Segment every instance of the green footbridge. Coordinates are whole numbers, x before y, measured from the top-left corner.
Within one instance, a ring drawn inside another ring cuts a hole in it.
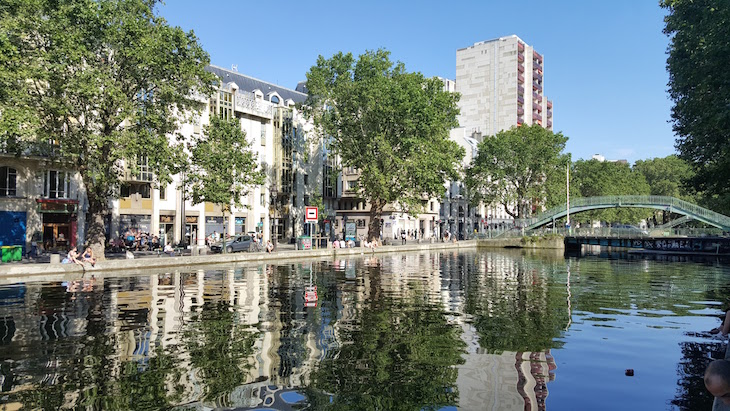
[[[621,196],[581,197],[570,201],[570,209],[568,210],[565,204],[547,210],[532,218],[520,220],[521,226],[528,230],[536,229],[552,223],[556,220],[565,217],[567,213],[574,214],[591,210],[621,207],[638,208],[647,208],[670,211],[670,212],[684,215],[688,220],[692,219],[700,221],[726,231],[730,231],[730,217],[715,212],[683,200],[667,196],[642,196],[629,195]]]

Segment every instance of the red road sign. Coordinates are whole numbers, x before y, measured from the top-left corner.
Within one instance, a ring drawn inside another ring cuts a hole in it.
[[[306,207],[305,210],[305,222],[317,222],[318,220],[318,208],[316,207]]]

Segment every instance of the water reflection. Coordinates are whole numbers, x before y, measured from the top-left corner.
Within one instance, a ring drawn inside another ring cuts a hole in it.
[[[3,403],[34,409],[82,408],[99,409],[170,409],[253,408],[294,409],[308,405],[312,409],[436,409],[457,406],[463,409],[518,410],[602,408],[592,399],[616,392],[608,408],[664,409],[668,404],[688,411],[712,402],[702,387],[701,374],[711,356],[721,357],[724,346],[695,331],[715,327],[716,300],[730,291],[727,266],[715,263],[691,263],[591,257],[567,260],[560,254],[467,252],[421,253],[219,269],[65,279],[0,287],[0,383]],[[624,368],[635,368],[638,376],[631,389],[625,384]],[[316,300],[306,293],[316,287]]]

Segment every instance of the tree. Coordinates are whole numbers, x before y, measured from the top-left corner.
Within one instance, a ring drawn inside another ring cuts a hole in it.
[[[167,184],[185,161],[182,143],[171,137],[178,128],[178,121],[202,106],[192,96],[212,94],[215,76],[203,70],[210,59],[193,33],[169,26],[164,19],[153,14],[157,0],[69,0],[61,2],[46,0],[6,0],[0,6],[0,25],[5,31],[0,41],[13,54],[0,58],[1,70],[11,79],[2,83],[0,111],[12,114],[10,121],[0,121],[0,142],[15,149],[17,154],[40,154],[53,163],[77,170],[80,174],[89,203],[88,238],[98,255],[102,257],[105,238],[104,218],[109,212],[112,198],[118,198],[125,165],[133,171],[138,161],[145,160],[158,183]]]
[[[199,136],[192,139],[190,146],[190,163],[189,172],[186,172],[186,183],[190,188],[190,196],[194,204],[208,202],[220,205],[224,213],[231,210],[231,206],[244,207],[240,199],[248,194],[252,186],[264,184],[265,178],[264,172],[259,168],[256,154],[252,151],[251,146],[237,119],[222,119],[213,115],[210,120],[210,124],[204,127],[204,132]]]
[[[495,203],[504,207],[505,212],[514,218],[527,218],[532,212],[533,205],[550,200],[547,206],[553,206],[565,201],[565,168],[570,160],[569,155],[562,153],[568,138],[559,133],[554,133],[536,124],[531,126],[521,126],[502,131],[491,137],[486,137],[478,146],[478,154],[467,169],[466,176],[466,183],[474,198],[489,204]],[[552,195],[546,187],[558,187],[558,181],[562,181],[562,197]]]
[[[464,154],[464,150],[449,138],[449,129],[459,126],[456,119],[458,94],[444,92],[442,82],[435,78],[426,78],[420,73],[408,73],[402,63],[393,64],[389,58],[390,53],[384,50],[365,52],[356,62],[351,53],[338,53],[328,60],[321,56],[307,74],[307,86],[309,93],[304,109],[322,131],[334,153],[338,155],[344,167],[354,167],[360,171],[358,186],[361,195],[370,205],[370,220],[368,237],[371,241],[379,235],[381,215],[386,204],[395,203],[407,212],[418,212],[427,198],[444,195],[444,182],[458,178],[458,166]]]
[[[634,164],[633,169],[644,176],[649,186],[651,195],[664,196],[669,196],[682,199],[688,201],[694,201],[694,189],[687,183],[694,175],[693,171],[687,162],[681,159],[676,155],[671,155],[663,158],[657,158],[645,160],[639,160]]]
[[[660,5],[668,10],[664,32],[670,37],[669,56],[667,62],[670,96],[674,102],[672,113],[673,128],[678,137],[676,143],[680,157],[690,163],[697,173],[691,180],[694,186],[712,200],[718,197],[728,200],[730,189],[730,140],[726,131],[730,128],[730,84],[727,80],[727,57],[730,53],[730,11],[727,2],[718,0],[663,0]],[[730,201],[709,201],[722,207],[719,211],[730,212]]]
[[[592,159],[590,160],[579,160],[574,165],[574,171],[571,177],[571,185],[577,187],[582,197],[630,195],[650,195],[650,188],[641,172],[634,170],[626,163],[622,162],[600,161]],[[635,224],[641,220],[649,217],[653,214],[650,209],[623,208],[610,209],[584,212],[571,217],[572,220],[583,221],[599,220],[603,221]]]

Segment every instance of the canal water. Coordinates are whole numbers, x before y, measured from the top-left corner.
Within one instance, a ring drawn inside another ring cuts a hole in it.
[[[711,359],[723,357],[727,341],[713,338],[705,332],[718,325],[722,304],[730,295],[730,265],[713,259],[698,261],[675,257],[623,255],[599,255],[564,258],[562,254],[478,250],[463,252],[437,252],[368,256],[350,259],[243,266],[119,275],[88,272],[83,278],[61,277],[38,283],[0,284],[0,409],[204,409],[467,410],[711,410],[712,400],[703,387],[702,372]]]

